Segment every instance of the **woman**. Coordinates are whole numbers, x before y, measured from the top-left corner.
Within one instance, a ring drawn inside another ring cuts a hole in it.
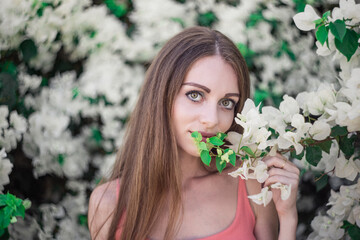
[[[296,199],[299,171],[291,162],[287,161],[280,155],[263,159],[270,169],[265,186],[278,182],[292,185],[292,195],[287,201],[281,200],[279,191],[274,190],[273,202],[266,207],[257,205],[247,199],[247,195],[258,194],[261,189],[260,184],[252,179],[246,181],[227,175],[235,169],[229,167],[220,174],[211,166],[207,169],[200,160],[198,151],[190,135],[194,131],[199,131],[205,137],[214,136],[217,132],[242,131],[234,121],[235,113],[239,112],[249,95],[249,76],[244,60],[234,44],[224,34],[202,27],[194,27],[185,30],[168,41],[153,61],[147,72],[145,81],[137,104],[129,122],[125,139],[108,182],[97,187],[92,193],[89,204],[89,229],[93,239],[140,239],[263,239],[295,239],[297,220]]]

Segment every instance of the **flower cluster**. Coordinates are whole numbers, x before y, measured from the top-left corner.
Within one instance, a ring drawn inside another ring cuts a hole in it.
[[[166,41],[184,28],[196,25],[208,26],[221,31],[235,41],[250,68],[255,102],[280,103],[280,108],[256,106],[249,100],[235,121],[244,128],[243,134],[229,133],[228,139],[235,144],[233,151],[242,156],[250,156],[234,174],[263,182],[268,173],[261,160],[262,154],[270,148],[285,152],[290,151],[303,167],[350,180],[355,180],[360,170],[359,160],[353,148],[360,122],[359,99],[360,52],[357,44],[346,44],[349,48],[341,48],[341,42],[352,43],[355,38],[354,32],[359,33],[359,5],[352,0],[341,0],[338,7],[320,17],[315,9],[327,9],[329,5],[315,1],[303,10],[300,1],[281,0],[231,1],[202,0],[188,1],[161,0],[151,1],[138,0],[128,1],[108,0],[104,2],[86,0],[3,0],[0,9],[0,74],[2,81],[0,88],[0,191],[8,183],[13,164],[14,152],[31,162],[34,177],[47,176],[59,177],[68,183],[63,199],[53,199],[54,204],[38,204],[43,218],[28,216],[24,224],[12,229],[13,233],[30,238],[25,234],[28,229],[40,239],[88,239],[87,231],[80,222],[86,212],[86,195],[100,178],[107,175],[114,161],[116,150],[121,144],[127,119],[133,107],[148,64]],[[274,184],[253,199],[263,204],[271,200],[271,189],[280,188],[284,199],[290,194],[289,186]],[[218,169],[234,161],[231,152],[221,151],[217,156]],[[109,2],[126,10],[122,15],[111,14]],[[306,36],[293,26],[293,21],[301,30],[316,30],[316,43],[311,33]],[[282,102],[280,97],[285,91],[288,95],[284,96]]]
[[[331,196],[327,205],[331,207],[326,211],[327,215],[319,215],[314,218],[311,224],[314,232],[310,234],[308,239],[315,239],[313,240],[322,239],[342,239],[345,233],[346,228],[342,228],[344,221],[346,221],[351,224],[360,227],[360,206],[359,202],[360,196],[360,179],[356,184],[347,186],[344,185],[340,187],[340,191],[338,192],[331,190]]]

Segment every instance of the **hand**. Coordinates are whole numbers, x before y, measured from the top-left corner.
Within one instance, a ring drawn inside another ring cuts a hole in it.
[[[267,165],[269,170],[268,171],[269,177],[264,183],[264,187],[269,186],[277,182],[288,185],[292,184],[291,185],[291,192],[290,197],[286,200],[281,200],[281,194],[280,189],[272,189],[273,195],[273,199],[279,218],[281,218],[284,216],[288,216],[297,217],[296,203],[299,180],[299,176],[300,172],[298,168],[291,162],[279,153],[278,153],[274,156],[266,156],[263,160]]]

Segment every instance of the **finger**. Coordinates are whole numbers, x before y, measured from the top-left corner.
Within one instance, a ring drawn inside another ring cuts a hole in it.
[[[300,177],[299,176],[298,174],[294,172],[288,171],[286,169],[276,168],[271,168],[268,172],[269,176],[280,175],[286,176],[287,177],[296,179]]]
[[[282,175],[272,175],[274,176],[269,176],[269,177],[264,183],[264,187],[269,186],[273,184],[278,182],[286,185],[290,185],[290,183],[292,187],[290,188],[295,189],[297,189],[298,183],[298,178],[293,178]]]
[[[263,160],[267,165],[269,168],[274,167],[280,168],[299,174],[300,172],[298,168],[297,168],[295,164],[294,164],[290,161],[283,158],[275,157],[270,157]]]

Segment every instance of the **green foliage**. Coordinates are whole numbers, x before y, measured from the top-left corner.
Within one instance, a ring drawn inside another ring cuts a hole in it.
[[[121,1],[115,0],[105,0],[105,3],[107,7],[110,11],[113,14],[117,17],[120,18],[126,15],[128,11],[128,6],[124,3],[119,2]]]
[[[230,148],[224,149],[220,147],[226,143],[223,140],[226,138],[227,134],[220,132],[216,134],[217,135],[206,139],[206,144],[203,140],[202,136],[198,131],[190,133],[199,151],[201,160],[205,165],[210,166],[211,161],[213,156],[215,158],[217,170],[221,173],[226,166],[227,162],[235,166],[236,160],[236,155],[233,150],[229,149]],[[217,155],[213,153],[213,149],[216,150]]]
[[[318,192],[324,188],[328,183],[328,175],[327,175],[322,172],[315,172],[315,176],[316,180],[315,179],[316,191]]]
[[[18,98],[17,91],[16,91],[18,88],[18,84],[17,80],[15,76],[11,74],[6,72],[2,72],[1,74],[0,72],[0,104],[2,105],[6,105],[10,108],[8,109],[11,110],[15,108]]]
[[[345,229],[351,238],[352,240],[356,240],[360,239],[360,229],[356,224],[352,224],[349,222],[345,220],[344,222],[343,220],[343,226],[341,228]]]
[[[246,23],[246,27],[250,28],[254,26],[260,21],[265,20],[264,16],[263,15],[261,10],[256,11],[258,12],[252,13],[249,17],[249,18]]]
[[[33,40],[31,39],[26,39],[21,43],[19,49],[20,47],[21,56],[22,54],[22,59],[26,62],[28,62],[37,55],[37,48]]]
[[[216,136],[209,138],[207,141],[212,144],[216,146],[220,146],[224,144],[224,143],[221,139]]]
[[[330,149],[332,144],[332,140],[327,140],[329,141],[326,141],[318,143],[318,145],[322,150],[323,151],[329,154],[330,154]]]
[[[330,136],[333,137],[342,136],[346,136],[348,133],[347,129],[348,128],[339,126],[335,126],[331,129],[331,133]]]
[[[253,151],[247,146],[243,146],[239,149],[242,150],[252,157],[255,157],[255,155]]]
[[[323,25],[319,27],[316,32],[316,39],[323,45],[326,41],[328,37],[328,31],[329,29],[324,25]]]
[[[97,127],[93,127],[91,130],[92,134],[92,138],[99,147],[103,139],[101,132]]]
[[[202,161],[205,165],[209,166],[211,161],[211,157],[209,153],[210,152],[206,150],[202,150],[200,154],[200,157]]]
[[[354,143],[356,139],[356,136],[354,135],[350,136],[352,137],[344,136],[339,139],[339,146],[341,150],[345,155],[346,158],[350,158],[354,153],[355,149]]]
[[[303,151],[299,154],[297,155],[295,151],[291,151],[290,156],[293,158],[297,158],[295,159],[301,160],[302,159],[304,155],[304,151]]]
[[[237,47],[244,58],[248,67],[251,68],[253,65],[253,59],[256,55],[257,54],[246,45],[241,43],[239,43],[235,45],[237,46]]]
[[[61,166],[63,166],[65,161],[66,156],[63,154],[58,154],[57,161]]]
[[[222,170],[226,167],[226,162],[221,160],[221,157],[217,156],[216,157],[216,165],[217,169],[221,174]]]
[[[322,157],[322,149],[318,146],[309,146],[307,147],[306,148],[306,152],[305,157],[307,162],[312,165],[315,166],[319,163]]]
[[[186,27],[185,23],[181,18],[177,18],[174,17],[170,19],[173,20],[173,21],[179,23],[184,29]]]
[[[9,193],[5,194],[1,194],[0,197],[0,236],[1,236],[6,233],[7,233],[7,229],[10,224],[10,223],[14,223],[18,221],[16,217],[20,217],[24,218],[25,212],[25,210],[29,208],[31,206],[31,202],[28,200],[24,200],[20,199],[13,195]]]
[[[342,42],[346,32],[346,26],[344,21],[338,19],[334,22],[330,22],[329,24],[329,28],[331,32],[334,36],[337,39],[341,42]]]
[[[17,74],[17,69],[15,64],[11,61],[5,61],[4,63],[0,63],[0,72],[3,73],[7,73],[13,76],[16,76]]]
[[[335,40],[335,45],[338,50],[345,56],[346,56],[348,62],[356,51],[359,46],[358,41],[359,37],[357,33],[354,30],[346,29],[346,32],[342,40],[339,40],[337,37]]]
[[[255,105],[258,105],[263,102],[263,101],[271,96],[270,92],[266,90],[260,89],[256,89],[254,95],[254,101]]]
[[[216,16],[212,11],[209,11],[205,13],[200,13],[197,18],[198,25],[202,26],[211,27],[214,23],[218,21],[218,18]]]

